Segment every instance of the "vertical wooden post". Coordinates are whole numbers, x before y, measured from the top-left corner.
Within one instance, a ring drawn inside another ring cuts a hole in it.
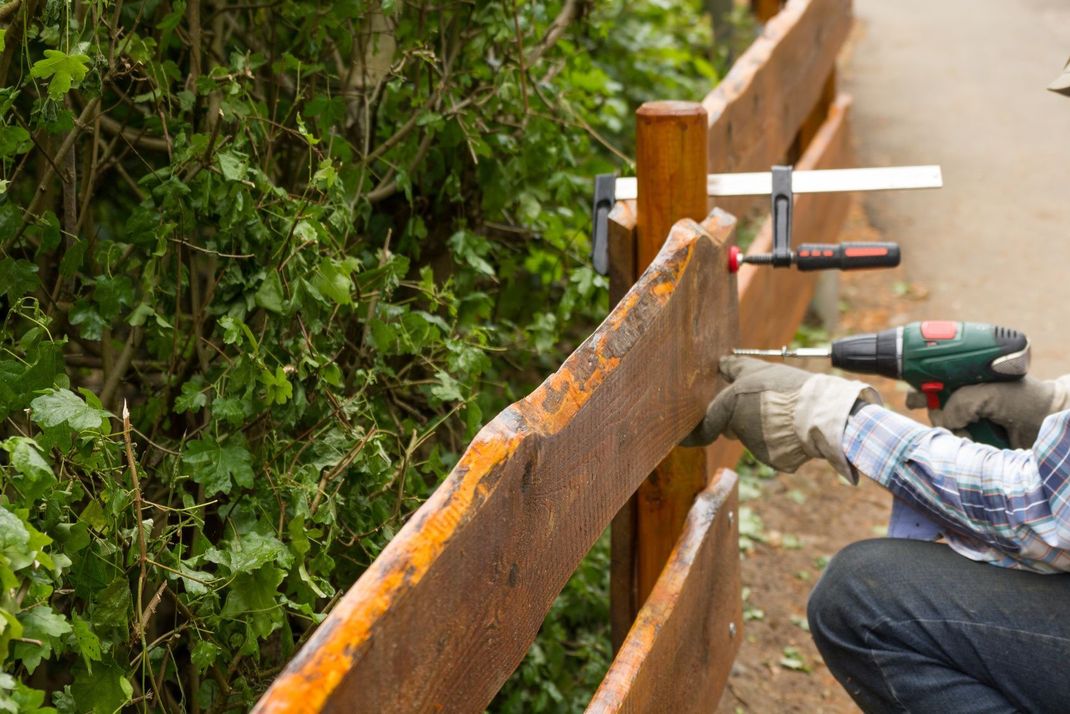
[[[636,269],[637,278],[658,253],[675,222],[686,217],[702,222],[708,211],[706,182],[707,168],[707,114],[701,104],[689,102],[649,102],[637,110],[637,227],[638,239]],[[674,450],[639,489],[635,509],[635,577],[638,607],[645,601],[677,540],[695,497],[706,485],[706,466],[704,449],[678,449]]]
[[[781,7],[781,0],[751,0],[751,9],[758,21],[764,23],[768,21],[780,11]]]

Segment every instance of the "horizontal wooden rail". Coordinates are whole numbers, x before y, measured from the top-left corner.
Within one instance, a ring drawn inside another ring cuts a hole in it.
[[[708,165],[710,173],[769,170],[770,166],[785,162],[801,128],[828,89],[837,56],[848,34],[852,22],[850,0],[790,0],[784,8],[766,24],[761,35],[737,61],[716,88],[702,101],[709,118],[708,145]],[[748,216],[755,202],[751,197],[718,200],[718,205],[740,217]]]
[[[701,226],[690,220],[675,225],[657,258],[596,331],[532,394],[504,411],[482,429],[445,481],[415,514],[335,608],[257,705],[258,712],[344,712],[479,711],[485,707],[527,651],[552,603],[586,552],[647,474],[699,420],[717,388],[717,362],[735,334],[735,279],[725,271],[726,245],[734,228],[734,219],[718,211]]]
[[[727,680],[742,637],[742,606],[736,510],[738,498],[736,473],[722,469],[696,500],[688,516],[683,533],[587,711],[591,713],[630,712],[670,712],[677,714],[714,711]]]

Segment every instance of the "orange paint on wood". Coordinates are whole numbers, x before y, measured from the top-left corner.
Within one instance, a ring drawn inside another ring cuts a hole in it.
[[[552,603],[580,560],[646,475],[697,422],[716,389],[717,354],[728,345],[718,319],[699,319],[699,311],[735,300],[735,279],[724,280],[725,245],[735,222],[707,222],[713,236],[689,220],[674,226],[661,253],[601,326],[531,395],[502,412],[479,433],[454,470],[343,598],[259,702],[255,712],[340,712],[481,711],[522,659]]]
[[[730,470],[721,470],[695,501],[688,514],[685,527],[665,567],[587,710],[595,714],[619,712],[707,712],[715,710],[742,638],[742,609],[737,510],[738,501],[737,476]]]

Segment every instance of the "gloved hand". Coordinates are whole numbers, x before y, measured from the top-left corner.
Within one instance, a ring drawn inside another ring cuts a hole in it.
[[[929,410],[930,421],[935,425],[959,433],[969,424],[985,418],[1005,428],[1013,449],[1028,449],[1034,444],[1044,419],[1049,415],[1070,408],[1070,374],[1051,381],[1041,381],[1027,376],[1020,381],[979,384],[963,387],[955,391],[941,410]],[[908,408],[920,408],[926,405],[925,394],[911,393],[906,400]]]
[[[741,440],[757,459],[781,471],[792,472],[811,458],[825,458],[843,475],[857,483],[857,475],[849,465],[842,451],[841,443],[849,413],[857,400],[880,404],[879,394],[867,384],[748,358],[729,356],[720,361],[720,372],[731,384],[710,402],[703,420],[683,442],[683,446],[699,446],[709,444],[720,434]]]

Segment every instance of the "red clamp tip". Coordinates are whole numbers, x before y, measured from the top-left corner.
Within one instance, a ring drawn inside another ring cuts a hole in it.
[[[737,273],[742,263],[742,251],[737,246],[733,245],[728,248],[728,269],[729,273]]]

